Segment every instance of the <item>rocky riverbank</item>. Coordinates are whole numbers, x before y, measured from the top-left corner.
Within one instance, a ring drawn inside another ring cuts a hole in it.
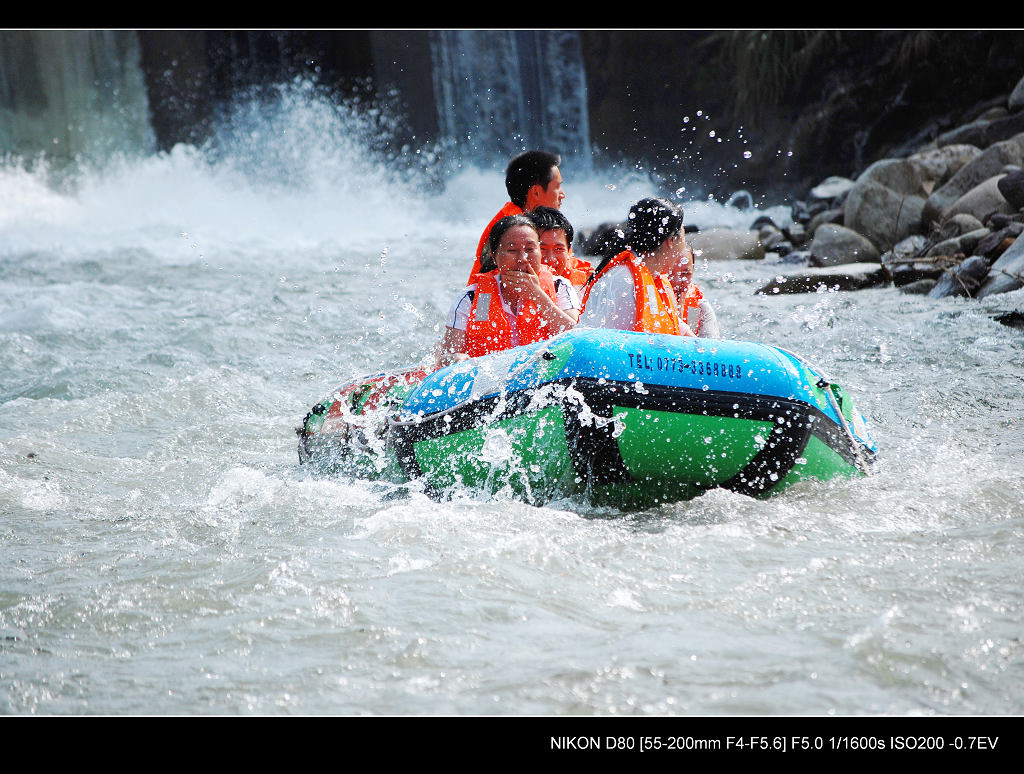
[[[877,160],[855,178],[828,177],[791,206],[791,223],[778,224],[763,215],[752,222],[748,230],[690,227],[688,242],[706,259],[742,258],[784,265],[787,271],[758,292],[811,293],[822,286],[847,290],[886,285],[935,298],[958,296],[977,298],[1024,288],[1024,77],[1009,95],[994,100],[977,116],[902,157]],[[581,246],[583,252],[603,254],[609,229],[606,225]]]
[[[764,248],[762,253],[751,247],[746,257],[781,260],[795,266],[818,267],[804,275],[788,277],[767,289],[773,292],[806,292],[836,276],[848,279],[839,285],[844,290],[890,283],[904,292],[926,294],[931,297],[960,296],[978,298],[1024,288],[1024,77],[1009,95],[996,101],[977,118],[943,134],[905,157],[877,160],[854,179],[830,177],[811,190],[805,199],[792,205],[792,225],[780,226],[763,217],[751,224],[751,243]],[[705,254],[713,259],[716,248],[711,244]]]

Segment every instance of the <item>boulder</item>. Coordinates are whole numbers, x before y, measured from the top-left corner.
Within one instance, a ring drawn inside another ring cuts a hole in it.
[[[780,229],[779,225],[770,217],[766,215],[760,215],[750,224],[749,228],[753,230],[760,230],[767,228]]]
[[[993,319],[1006,326],[1018,329],[1024,329],[1024,313],[1017,310],[1012,311],[994,316]]]
[[[792,245],[786,238],[785,234],[777,228],[764,227],[758,230],[760,243],[764,246],[766,252],[773,252],[781,254],[787,254],[792,251]]]
[[[884,159],[874,163],[858,178],[848,194],[845,202],[844,225],[869,239],[879,251],[885,250],[906,237],[921,230],[921,216],[927,193],[918,167],[905,159]]]
[[[752,224],[750,228],[757,231],[759,240],[767,253],[773,253],[780,256],[785,256],[793,252],[794,248],[786,233],[780,228],[769,217],[761,216]]]
[[[1001,178],[998,183],[999,191],[1015,210],[1019,210],[1024,208],[1024,170],[1015,170],[1008,173]]]
[[[922,255],[927,248],[928,240],[924,235],[913,235],[899,243],[881,256],[882,263],[895,286],[901,288],[910,285],[916,285],[914,292],[926,293],[955,261],[945,256],[927,258]],[[927,287],[919,284],[927,280]]]
[[[986,109],[979,115],[978,115],[976,120],[987,121],[991,122],[995,120],[1004,118],[1008,116],[1010,112],[1005,105],[996,105]]]
[[[804,269],[797,273],[787,275],[779,274],[755,293],[758,295],[811,293],[826,290],[857,290],[889,284],[889,277],[883,268],[877,263],[844,264],[840,269],[831,267]]]
[[[948,181],[932,192],[925,203],[921,216],[925,224],[942,221],[946,212],[958,199],[969,191],[992,177],[1003,174],[1008,165],[1019,166],[1024,160],[1024,133],[1012,139],[997,143],[990,147],[962,166]]]
[[[787,236],[788,240],[796,247],[800,247],[806,244],[810,236],[804,225],[798,222],[793,222],[787,227],[783,229],[783,233]]]
[[[624,248],[624,225],[616,223],[603,223],[591,231],[577,230],[575,241],[575,251],[580,255],[597,258],[614,256]]]
[[[854,263],[871,262],[877,263],[881,260],[879,251],[869,239],[853,230],[837,224],[827,223],[821,225],[816,231],[810,245],[811,265],[820,267]]]
[[[781,263],[796,266],[805,267],[809,265],[810,259],[810,253],[805,250],[794,250],[784,255],[780,255],[777,263]]]
[[[952,260],[944,257],[941,261],[923,259],[910,263],[893,266],[885,265],[893,285],[899,288],[925,280],[929,280],[933,283],[943,276]]]
[[[968,213],[957,213],[944,222],[938,232],[938,239],[947,239],[957,237],[970,232],[985,228],[984,224],[976,217]]]
[[[982,256],[972,256],[953,269],[944,273],[927,295],[933,298],[940,298],[950,296],[964,296],[973,297],[989,272],[989,262]]]
[[[1024,108],[1024,76],[1018,82],[1008,98],[1007,107],[1012,111],[1016,111]]]
[[[990,231],[986,228],[982,228],[941,241],[927,250],[925,256],[951,255],[962,254],[966,256],[971,256],[981,241],[990,235]]]
[[[907,161],[915,166],[926,188],[930,190],[945,183],[966,164],[983,152],[975,146],[966,144],[951,144],[938,148],[933,148],[916,153],[908,157]]]
[[[989,295],[1011,291],[1024,287],[1024,235],[1017,237],[1013,243],[990,268],[988,277],[976,296],[981,299]]]
[[[1017,222],[1012,222],[999,229],[991,232],[976,245],[974,252],[987,258],[993,262],[1003,253],[1024,230],[1024,224]]]
[[[940,146],[948,144],[969,144],[984,149],[994,144],[1012,137],[1024,131],[1024,112],[1018,112],[992,120],[977,120],[949,131],[936,138],[936,144]]]
[[[807,225],[807,231],[813,235],[820,226],[826,223],[842,224],[844,219],[844,211],[841,209],[828,209],[813,215]]]
[[[894,245],[892,249],[883,254],[882,261],[886,263],[911,259],[922,254],[926,248],[928,240],[925,236],[916,233]]]
[[[944,219],[954,216],[959,213],[971,214],[979,220],[985,223],[994,213],[1002,213],[1009,214],[1016,211],[1003,196],[998,187],[998,182],[1001,176],[996,176],[988,179],[966,192],[944,211]]]
[[[812,198],[828,201],[839,200],[841,201],[853,186],[855,181],[845,177],[835,176],[830,176],[810,190],[810,194]]]
[[[687,242],[693,249],[697,258],[703,258],[711,261],[737,259],[752,260],[763,259],[766,251],[759,238],[759,232],[755,230],[726,228],[722,227],[704,230],[686,235]]]
[[[899,287],[899,290],[904,293],[918,295],[927,295],[937,283],[937,279],[923,278],[906,284]]]
[[[1018,224],[1024,222],[1024,214],[1020,213],[1016,213],[1009,215],[997,213],[990,220],[989,226],[994,229],[1001,229],[1016,223]]]

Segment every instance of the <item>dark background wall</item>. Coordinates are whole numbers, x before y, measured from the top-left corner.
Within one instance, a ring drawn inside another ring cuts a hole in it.
[[[640,161],[664,179],[666,187],[698,180],[708,194],[724,195],[743,187],[771,196],[804,190],[830,174],[853,176],[879,157],[906,153],[1005,96],[1024,73],[1024,36],[1015,31],[840,31],[819,30],[741,31],[666,30],[636,31],[583,30],[579,32],[585,68],[591,144],[597,157],[607,163]],[[438,121],[432,73],[429,30],[146,30],[135,33],[157,149],[168,149],[178,142],[200,143],[212,131],[219,108],[236,95],[296,77],[312,78],[341,99],[385,100],[404,116],[404,134],[420,143],[437,137]]]
[[[683,151],[689,163],[723,191],[748,186],[759,191],[805,189],[829,175],[853,176],[881,157],[905,154],[984,109],[995,99],[1006,96],[1024,74],[1024,35],[1016,31],[745,31],[581,32],[587,64],[591,125],[595,144],[639,153],[661,169],[671,167],[673,155]],[[705,112],[698,131],[681,131],[681,116],[693,118],[697,109]],[[743,149],[751,151],[751,159],[740,161]]]

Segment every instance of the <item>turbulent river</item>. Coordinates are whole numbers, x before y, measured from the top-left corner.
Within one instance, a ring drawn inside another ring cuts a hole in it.
[[[617,513],[562,500],[542,507],[467,491],[438,503],[411,486],[312,475],[298,464],[295,429],[310,406],[347,378],[416,361],[434,342],[482,227],[504,199],[501,175],[468,167],[449,176],[442,190],[393,173],[342,131],[327,142],[253,137],[216,156],[191,148],[84,169],[59,186],[42,170],[11,161],[0,167],[0,712],[8,714],[691,715],[1020,714],[1024,708],[1021,628],[1024,530],[1024,334],[992,318],[1024,305],[1022,291],[977,301],[913,297],[892,289],[763,296],[754,292],[781,268],[768,262],[702,263],[697,277],[716,304],[724,337],[782,345],[829,371],[854,397],[880,447],[876,473],[865,479],[802,484],[767,502],[723,491],[639,513]],[[580,229],[621,218],[636,199],[656,192],[643,175],[618,170],[566,178],[566,213]],[[683,199],[690,223],[745,225],[758,213]]]

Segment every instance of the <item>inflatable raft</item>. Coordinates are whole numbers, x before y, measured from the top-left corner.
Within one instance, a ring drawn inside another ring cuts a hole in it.
[[[341,387],[312,409],[298,431],[300,460],[326,469],[402,480],[421,479],[430,491],[440,495],[459,487],[494,493],[506,489],[532,502],[578,496],[596,504],[640,507],[692,498],[711,488],[722,487],[751,496],[773,495],[804,479],[826,479],[867,474],[877,450],[848,393],[802,359],[782,349],[758,343],[578,328],[547,341],[465,361],[429,374],[417,368],[370,376]]]

